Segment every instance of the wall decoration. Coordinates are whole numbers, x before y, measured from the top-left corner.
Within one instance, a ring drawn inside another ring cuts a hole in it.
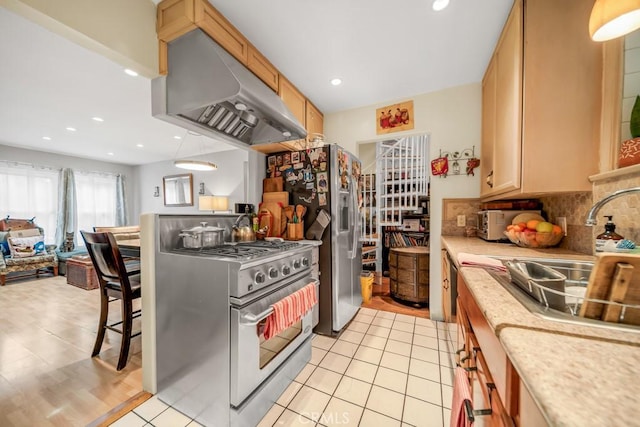
[[[297,152],[292,152],[290,153],[291,163],[295,164],[300,162],[300,153],[296,151]]]
[[[319,167],[321,171],[326,171],[327,166],[327,162],[321,162],[319,166]]]
[[[276,158],[276,164],[278,167],[283,165],[283,162],[282,155],[277,155]]]
[[[289,153],[285,153],[283,156],[283,165],[287,165],[291,164],[291,154]]]
[[[414,127],[413,101],[407,101],[400,103],[391,105],[376,109],[376,134],[384,134],[413,129]]]
[[[299,163],[294,163],[293,166],[294,169],[299,170],[297,169],[302,169],[304,166],[305,165],[301,162],[297,162]]]
[[[319,193],[318,198],[318,202],[319,206],[326,206],[327,204],[327,202],[326,193]]]
[[[276,163],[276,156],[269,156],[268,159],[268,165],[269,169],[275,167]]]

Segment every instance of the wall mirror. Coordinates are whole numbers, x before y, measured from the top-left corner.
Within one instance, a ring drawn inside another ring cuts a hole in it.
[[[181,174],[177,175],[172,175],[163,177],[164,206],[193,206],[193,178],[192,174]]]

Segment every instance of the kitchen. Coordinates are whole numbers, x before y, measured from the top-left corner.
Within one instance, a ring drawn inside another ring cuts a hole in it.
[[[447,127],[453,140],[464,138],[468,130],[461,129],[456,132],[453,128],[458,124],[453,121],[447,119],[446,110],[450,108],[458,114],[461,108],[467,108],[465,104],[479,103],[480,97],[479,91],[477,86],[473,86],[457,88],[426,96],[423,98],[415,97],[427,105],[425,110],[421,110],[420,114],[427,112],[433,123],[429,128],[434,135],[438,135],[438,126]],[[450,177],[442,183],[439,189],[434,186],[434,192],[447,193],[447,197],[471,197],[478,196],[475,183],[479,182],[479,177],[469,178],[464,184],[470,188],[461,188],[454,182],[449,182],[460,178]],[[341,126],[339,122],[352,123],[354,117],[360,117],[367,113],[363,111],[353,111],[353,117],[347,114],[333,122],[326,116],[325,132],[329,135]],[[437,316],[437,308],[440,304],[437,287],[432,287],[432,304],[434,308],[434,316]],[[479,111],[469,106],[468,116],[476,118],[477,124],[476,132],[479,132]],[[438,283],[439,277],[438,259],[435,259],[435,266],[432,270],[433,277],[431,283]],[[344,140],[351,140],[355,141],[368,139],[368,136],[360,135],[345,135]],[[582,222],[577,213],[575,220],[569,219],[569,227],[578,227]],[[439,249],[439,242],[433,242],[432,250]],[[440,215],[438,208],[434,207],[434,215]],[[434,218],[435,227],[439,227],[438,218]],[[583,203],[579,206],[584,206],[584,201],[578,198],[577,202]],[[459,194],[452,194],[450,190],[457,191]],[[435,228],[434,236],[440,235]],[[633,186],[631,180],[628,186]],[[551,199],[550,204],[556,201]],[[472,219],[472,214],[467,216]],[[465,101],[460,104],[460,100]],[[594,200],[598,199],[594,195]]]

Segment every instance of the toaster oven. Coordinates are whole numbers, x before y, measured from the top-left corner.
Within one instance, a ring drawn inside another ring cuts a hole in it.
[[[478,237],[488,241],[508,241],[508,240],[504,233],[507,227],[517,215],[524,213],[533,213],[540,214],[540,210],[484,210],[479,212],[478,213]]]

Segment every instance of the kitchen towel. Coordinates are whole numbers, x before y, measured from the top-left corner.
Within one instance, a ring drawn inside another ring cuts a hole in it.
[[[481,267],[495,270],[497,271],[506,272],[507,268],[503,265],[501,261],[496,259],[485,256],[466,253],[462,252],[458,254],[458,262],[461,267],[469,266],[474,267]]]
[[[465,400],[472,402],[471,389],[465,370],[461,367],[457,367],[455,373],[451,411],[450,427],[469,427],[473,425],[473,421],[468,419],[465,410]]]
[[[301,289],[277,302],[272,305],[273,311],[266,319],[265,327],[263,332],[265,341],[277,335],[291,326],[296,322],[315,305],[317,304],[316,290],[315,283],[310,283]]]

